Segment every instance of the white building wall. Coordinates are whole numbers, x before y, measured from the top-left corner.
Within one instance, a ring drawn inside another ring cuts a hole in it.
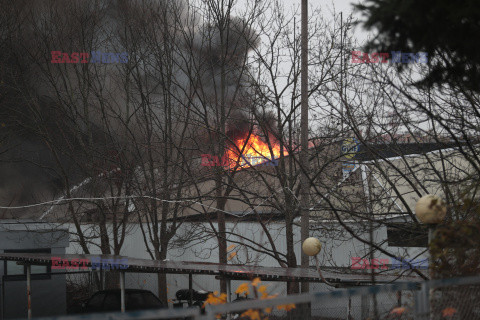
[[[328,266],[351,267],[351,257],[360,257],[364,256],[368,248],[360,241],[345,233],[338,224],[327,222],[312,227],[311,235],[319,238],[323,246],[320,256],[320,265]],[[184,223],[178,232],[179,238],[187,235],[191,236],[192,240],[187,246],[170,248],[167,259],[179,261],[191,261],[218,262],[216,244],[216,239],[212,237],[205,237],[205,232],[201,232],[202,228],[209,229],[209,223]],[[227,222],[227,231],[245,236],[246,240],[232,236],[228,238],[247,244],[254,242],[260,243],[270,248],[266,235],[259,224],[255,222]],[[146,249],[141,229],[138,225],[133,225],[122,249],[121,255],[135,258],[151,259]],[[240,245],[236,245],[231,252],[236,251],[237,255],[229,263],[279,267],[278,262],[273,258],[246,248]],[[157,292],[157,278],[155,274],[137,273],[126,275],[127,288],[142,288]],[[382,226],[374,231],[374,238],[377,243],[383,243],[382,247],[397,255],[412,258],[426,249],[424,248],[400,248],[388,247],[386,243],[387,234],[386,227]],[[276,249],[281,252],[286,252],[285,231],[284,224],[275,222],[267,225],[269,231],[275,242]],[[176,274],[167,276],[168,290],[168,298],[173,299],[177,290],[188,288],[188,275],[181,275]],[[212,276],[193,275],[194,289],[212,291],[219,290],[219,281]],[[300,227],[294,226],[295,250],[298,264],[300,262]],[[285,284],[280,282],[269,283],[269,292],[285,295]],[[320,284],[312,284],[311,291],[333,290],[331,288]],[[66,253],[82,253],[78,245],[71,243]],[[243,281],[232,281],[232,292]],[[390,258],[383,254],[375,253],[375,259]],[[359,232],[357,224],[349,224],[350,228]],[[370,234],[363,232],[361,237],[368,241]],[[92,254],[100,253],[99,249],[92,248]],[[315,265],[315,261],[311,259],[311,266]],[[229,241],[228,246],[233,243]]]

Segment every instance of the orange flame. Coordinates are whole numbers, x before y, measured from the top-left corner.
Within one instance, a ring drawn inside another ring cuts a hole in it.
[[[234,168],[238,163],[238,167],[243,168],[257,165],[274,160],[280,157],[281,149],[278,142],[270,140],[271,146],[271,152],[268,144],[260,139],[260,137],[252,133],[249,137],[242,138],[235,140],[236,147],[232,147],[226,151],[226,156],[229,160],[229,164],[230,168]],[[284,149],[284,155],[289,153]]]

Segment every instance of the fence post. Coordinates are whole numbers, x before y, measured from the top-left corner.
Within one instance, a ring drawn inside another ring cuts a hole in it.
[[[125,273],[122,269],[122,271],[120,271],[120,280],[121,298],[121,312],[124,313],[125,313]]]
[[[421,289],[417,291],[414,292],[415,302],[415,318],[416,320],[420,319],[424,319],[428,316],[430,312],[429,299],[429,291],[430,287],[429,282],[423,282],[421,285]]]
[[[229,279],[227,279],[226,282],[227,295],[226,300],[227,298],[227,303],[230,303],[231,301],[231,280]],[[227,320],[231,320],[231,314],[227,314]]]
[[[369,304],[370,306],[369,296],[365,294],[361,294],[361,318],[364,319],[368,318],[370,315],[370,311]]]
[[[200,314],[198,318],[195,319],[197,320],[215,320],[215,315],[212,310],[211,306],[208,303],[205,307],[205,313],[204,315]]]
[[[353,319],[351,315],[352,311],[351,313],[351,296],[349,293],[348,298],[347,313],[347,320],[351,320]]]
[[[188,304],[190,308],[193,304],[193,277],[192,273],[189,273],[189,299]]]
[[[28,319],[31,319],[32,317],[31,298],[31,265],[29,264],[27,264],[26,268],[27,294],[27,315]]]

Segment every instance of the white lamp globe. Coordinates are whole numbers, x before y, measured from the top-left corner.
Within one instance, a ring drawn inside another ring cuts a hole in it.
[[[303,241],[302,248],[305,254],[309,256],[313,256],[317,255],[320,251],[322,246],[320,242],[317,238],[313,237],[309,237],[304,242]]]
[[[415,208],[415,213],[419,221],[425,224],[437,224],[443,221],[446,215],[447,210],[446,205],[442,199],[438,196],[429,194],[422,197],[417,201]]]

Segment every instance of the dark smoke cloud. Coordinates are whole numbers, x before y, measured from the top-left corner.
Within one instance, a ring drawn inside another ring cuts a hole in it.
[[[240,111],[234,111],[230,116],[227,126],[227,132],[226,134],[229,139],[235,141],[236,139],[245,138],[248,134],[248,133],[252,131],[253,127],[253,123],[251,121],[245,113]]]
[[[86,1],[28,1],[8,2],[0,15],[0,124],[0,205],[16,206],[54,199],[64,194],[67,179],[70,187],[99,172],[96,168],[104,166],[110,156],[111,151],[128,147],[128,142],[114,119],[125,112],[125,100],[124,83],[113,81],[122,69],[115,69],[101,74],[102,78],[97,82],[89,78],[80,79],[73,66],[53,66],[50,62],[50,50],[61,50],[68,52],[88,52],[106,45],[110,39],[127,42],[127,46],[136,39],[124,39],[118,34],[119,30],[138,27],[141,36],[141,26],[149,12],[139,8],[147,2],[139,1],[101,1],[85,5]],[[235,103],[235,93],[242,82],[242,76],[238,70],[244,63],[248,50],[258,42],[256,34],[240,19],[235,18],[230,22],[226,52],[221,50],[219,32],[212,26],[200,28],[193,47],[185,45],[183,54],[190,54],[208,71],[204,73],[203,89],[211,94],[218,92],[220,62],[225,61],[228,70],[227,87],[229,121],[227,134],[232,137],[241,135],[251,129],[250,110],[241,103]],[[96,91],[90,95],[104,94],[88,103],[98,110],[86,117],[81,107],[59,100],[59,96],[76,100],[80,103],[83,97],[80,90],[86,84]],[[32,26],[27,23],[32,16],[37,24],[40,16],[51,19],[52,25],[45,25],[45,39],[36,35]],[[45,208],[28,210],[0,211],[0,218],[12,215],[17,218],[39,216]],[[104,116],[99,110],[99,103],[108,103],[118,109],[118,114]],[[178,83],[188,85],[189,81],[181,71],[175,70]],[[143,50],[133,47],[112,46],[116,52]],[[137,44],[148,46],[148,28]],[[131,57],[133,63],[143,63],[142,58],[149,58],[138,54]],[[87,76],[95,75],[101,67],[89,66]],[[132,134],[141,135],[142,131],[133,126]],[[65,83],[69,85],[64,92],[57,92]],[[213,40],[207,46],[204,42],[206,38]],[[86,29],[80,25],[88,20]],[[111,121],[103,119],[110,116]],[[108,128],[103,125],[109,121]],[[163,5],[161,0],[156,5]]]

